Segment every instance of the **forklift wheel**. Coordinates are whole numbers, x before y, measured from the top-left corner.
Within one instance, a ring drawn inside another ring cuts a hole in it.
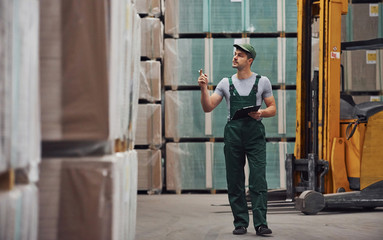
[[[315,215],[325,207],[325,201],[324,197],[321,193],[311,190],[307,190],[302,193],[298,198],[296,198],[295,208],[303,213],[307,215]]]

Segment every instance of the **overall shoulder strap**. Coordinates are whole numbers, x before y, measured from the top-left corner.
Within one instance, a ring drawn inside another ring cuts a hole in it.
[[[257,74],[255,82],[253,86],[253,90],[256,95],[258,91],[258,86],[259,80],[261,77],[261,75]]]
[[[234,86],[233,81],[232,83],[232,78],[230,77],[228,78],[229,82],[229,88],[230,96],[239,95],[237,91]]]

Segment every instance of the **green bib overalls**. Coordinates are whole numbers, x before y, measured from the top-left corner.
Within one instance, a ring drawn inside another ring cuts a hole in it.
[[[242,226],[247,228],[249,224],[249,217],[245,193],[245,176],[244,171],[245,161],[245,156],[247,156],[250,171],[249,176],[249,189],[251,198],[254,228],[260,225],[267,225],[266,219],[267,205],[267,184],[265,175],[266,167],[266,145],[264,125],[259,121],[250,117],[241,119],[228,121],[225,127],[224,134],[224,148],[226,167],[226,173],[228,189],[228,196],[234,219],[234,227]],[[253,88],[248,96],[240,96],[235,88],[231,78],[229,78],[230,90],[230,120],[237,109],[252,105],[256,105],[256,96],[258,89],[258,82],[261,75],[257,75]]]

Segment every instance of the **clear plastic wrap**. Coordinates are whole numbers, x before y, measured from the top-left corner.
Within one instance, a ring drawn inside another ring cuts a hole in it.
[[[163,28],[164,28],[163,24],[159,18],[146,17],[141,19],[141,56],[146,57],[150,59],[159,59],[163,58],[164,51],[163,48]]]
[[[275,99],[277,109],[276,116],[269,118],[263,118],[262,123],[264,124],[266,132],[266,137],[295,137],[296,117],[296,90],[273,90],[273,95]],[[266,108],[266,106],[263,102],[261,108]]]
[[[90,142],[105,141],[119,139],[134,139],[134,130],[136,122],[139,88],[139,77],[141,32],[141,20],[133,3],[119,0],[87,1],[82,2],[58,0],[47,1],[43,0],[41,7],[42,14],[41,29],[41,70],[42,126],[43,139],[45,142],[54,141],[78,142],[85,141]]]
[[[191,190],[206,189],[206,148],[205,143],[166,143],[166,186],[167,190],[173,190],[177,191],[186,190]]]
[[[189,91],[165,91],[165,138],[173,138],[176,142],[181,138],[190,138],[223,137],[223,133],[224,127],[227,121],[228,112],[226,103],[223,100],[212,113],[204,113],[201,106],[200,99],[200,90],[191,90]]]
[[[182,138],[200,138],[223,137],[224,129],[227,121],[228,113],[227,105],[224,99],[212,113],[204,113],[200,104],[200,91],[196,90],[194,91],[165,91],[165,138],[172,138],[177,141]],[[262,121],[266,129],[266,137],[295,137],[295,106],[296,90],[273,90],[273,95],[275,99],[277,107],[277,115],[271,118],[264,118]],[[262,108],[266,108],[264,102]]]
[[[160,193],[162,190],[162,165],[161,150],[141,149],[137,149],[138,161],[138,190],[147,191],[149,194],[154,193]]]
[[[10,128],[11,120],[11,99],[12,61],[11,63],[12,55],[12,23],[13,3],[10,1],[0,0],[0,32],[3,34],[0,34],[0,42],[3,44],[0,44],[0,173],[6,171],[9,166],[9,161],[11,146],[10,148],[11,140],[11,126]]]
[[[193,38],[195,39],[165,39],[165,48],[164,71],[164,82],[165,86],[171,86],[175,88],[180,85],[183,86],[187,85],[190,86],[196,86],[198,85],[197,81],[199,74],[198,70],[203,69],[205,73],[205,67],[206,63],[204,62],[205,46],[205,40],[203,39]],[[227,67],[231,69],[231,64]]]
[[[265,33],[288,32],[296,32],[297,22],[297,10],[295,1],[279,0],[258,0],[260,1],[244,0],[237,1],[231,0],[200,0],[196,1],[180,0],[166,0],[165,23],[165,33],[173,36],[177,38],[179,34],[200,33],[210,32],[213,33],[235,33],[246,32]]]
[[[381,91],[383,88],[382,82],[383,84],[383,50],[355,50],[351,51],[342,51],[342,61],[344,68],[344,78],[345,90],[360,91]]]
[[[362,50],[342,51],[341,61],[344,68],[344,82],[346,91],[382,91],[383,77],[382,71],[383,61],[382,55],[383,50]],[[348,4],[348,14],[342,18],[342,42],[357,41],[369,40],[383,37],[383,3],[375,3],[371,4],[367,3],[361,4]],[[369,97],[357,96],[353,96],[364,101],[363,98],[367,101],[369,101]]]
[[[204,26],[204,14],[207,9],[205,5],[208,2],[205,0],[196,0],[192,1],[186,0],[165,0],[165,33],[173,36],[177,38],[179,33],[201,33],[205,31]]]
[[[41,166],[41,180],[39,184],[40,197],[39,206],[40,217],[39,240],[50,239],[68,239],[72,240],[81,239],[107,239],[118,240],[122,239],[133,240],[135,233],[137,197],[137,153],[132,151],[100,157],[68,158],[52,158],[43,160]]]
[[[129,95],[130,99],[130,103],[131,103],[129,107],[130,113],[129,123],[127,131],[128,138],[130,141],[131,148],[133,148],[135,139],[135,134],[137,126],[138,116],[138,104],[140,84],[140,60],[141,58],[140,53],[141,49],[142,41],[139,37],[134,36],[142,36],[141,34],[142,30],[141,25],[141,19],[134,8],[132,16],[132,24],[133,22],[132,31],[132,35],[131,39],[132,41],[130,55],[128,53],[128,59],[132,59],[131,68],[131,73],[132,75],[130,83],[131,85]]]
[[[210,8],[208,14],[208,16],[204,16],[204,19],[210,19],[211,28],[209,32],[218,33],[226,33],[224,32],[233,33],[237,33],[242,32],[246,29],[247,30],[248,21],[243,21],[246,16],[246,12],[249,12],[249,8],[245,8],[245,4],[247,3],[247,0],[237,1],[225,0],[227,1],[217,0],[210,0]],[[253,14],[254,17],[258,15]]]
[[[38,220],[39,222],[38,209],[38,190],[34,184],[30,184],[26,185],[16,185],[15,188],[9,191],[0,191],[0,239],[25,240],[37,240]]]
[[[6,1],[2,0],[0,3],[1,18],[0,25],[1,32],[0,37],[2,44],[0,51],[0,103],[0,172],[4,171],[8,168],[29,168],[28,172],[31,176],[31,181],[36,181],[38,177],[33,166],[36,166],[40,161],[40,123],[39,80],[39,50],[38,46],[39,36],[39,2],[36,0],[28,1],[24,0],[20,1]]]
[[[148,145],[152,148],[159,148],[162,144],[162,113],[160,104],[139,104],[137,121],[140,123],[136,128],[135,137],[135,145]]]
[[[293,142],[266,142],[266,162],[267,160],[266,169],[266,178],[268,185],[268,189],[286,189],[286,177],[285,162],[285,158],[286,154],[294,151],[295,143]]]
[[[197,80],[199,76],[198,70],[201,69],[209,76],[209,80],[212,85],[217,85],[222,78],[226,77],[230,77],[236,72],[232,67],[233,49],[232,45],[238,41],[249,41],[254,47],[257,53],[257,56],[252,67],[252,71],[268,77],[272,84],[280,84],[295,85],[296,81],[296,38],[243,38],[239,39],[231,38],[214,38],[210,39],[194,38],[183,38],[181,39],[165,39],[164,79],[165,86],[171,86],[174,90],[179,86],[197,86]]]
[[[111,119],[110,127],[111,131],[111,138],[118,138],[122,139],[126,138],[133,139],[132,135],[134,122],[137,116],[136,110],[138,102],[139,80],[139,75],[140,53],[141,36],[140,32],[141,28],[141,20],[137,14],[136,8],[131,4],[123,1],[113,0],[111,6],[111,15],[112,19],[110,24],[111,30],[110,42],[109,83],[110,108],[109,115]]]
[[[44,141],[107,139],[109,135],[108,108],[107,45],[106,4],[102,1],[82,1],[84,2],[55,0],[41,5],[42,18],[41,23],[41,62],[42,83],[41,94],[43,102],[42,109],[42,133]],[[56,67],[53,69],[49,68],[50,64]],[[51,30],[58,27],[59,31]],[[53,79],[55,84],[49,82]]]
[[[160,101],[161,99],[161,63],[158,61],[142,61],[140,67],[141,71],[140,78],[140,92],[139,97],[140,99],[144,99],[151,102]]]
[[[227,190],[226,179],[226,172],[223,148],[225,143],[219,142],[189,142],[191,143],[184,142],[182,143],[166,143],[166,186],[167,190],[177,191],[186,190],[204,190],[208,189]],[[294,142],[266,142],[266,179],[268,183],[268,189],[278,189],[287,187],[286,186],[284,162],[286,153],[294,151]],[[249,174],[246,169],[246,174]]]
[[[148,14],[149,16],[160,17],[162,13],[161,6],[161,0],[140,0],[136,2],[136,6],[138,13],[143,14]]]
[[[368,3],[364,3],[362,4],[349,4],[349,6],[346,24],[346,31],[347,41],[358,41],[374,39],[383,37],[383,3],[376,3],[372,4]]]

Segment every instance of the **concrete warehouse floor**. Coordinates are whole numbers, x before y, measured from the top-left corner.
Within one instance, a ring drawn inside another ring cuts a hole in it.
[[[228,203],[227,194],[170,194],[154,195],[138,194],[136,240],[228,240],[237,239],[244,240],[257,238],[261,240],[262,236],[257,236],[251,222],[247,234],[239,236],[233,235],[232,215]],[[268,222],[273,233],[269,238],[278,239],[292,239],[297,240],[304,239],[311,240],[318,239],[379,240],[383,240],[383,208],[379,208],[369,211],[358,209],[339,211],[323,211],[315,215],[305,215],[295,210],[292,204],[288,204],[283,201],[269,201]]]

